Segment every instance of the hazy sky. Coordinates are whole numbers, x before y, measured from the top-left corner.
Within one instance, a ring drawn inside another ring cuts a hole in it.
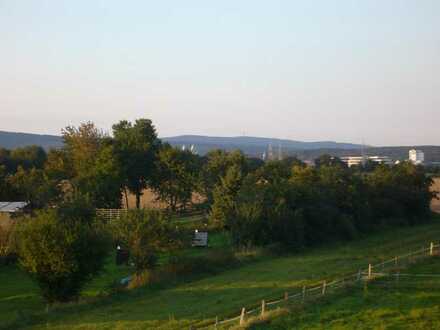
[[[0,0],[0,130],[46,133],[59,133],[62,127],[90,120],[107,131],[119,119],[152,118],[161,136],[188,134],[266,136],[310,141],[331,140],[383,145],[440,144],[440,0],[315,1],[199,0],[152,1],[34,0]]]

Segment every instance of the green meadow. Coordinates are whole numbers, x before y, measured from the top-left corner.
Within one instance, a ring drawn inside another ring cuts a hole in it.
[[[147,287],[109,294],[109,287],[116,281],[131,273],[131,268],[127,266],[121,268],[114,265],[113,258],[108,261],[105,271],[83,291],[83,296],[79,302],[55,306],[48,311],[38,294],[38,289],[24,273],[14,266],[0,268],[0,327],[7,329],[15,328],[34,329],[124,329],[187,329],[191,326],[202,326],[215,319],[238,315],[243,306],[252,307],[263,299],[280,298],[285,291],[296,292],[304,285],[311,285],[349,273],[354,273],[360,268],[366,268],[369,262],[378,262],[428,245],[430,241],[438,242],[440,238],[440,223],[437,219],[432,223],[415,227],[392,229],[350,242],[326,245],[293,254],[276,257],[264,254],[255,257],[234,268],[228,269],[216,274],[178,280],[165,286]],[[299,319],[289,316],[281,318],[266,326],[282,329],[286,324],[290,327],[317,328],[333,320],[346,319],[345,314],[352,310],[354,314],[350,314],[354,321],[362,322],[363,318],[372,318],[374,311],[361,311],[366,302],[375,305],[374,295],[376,289],[372,288],[365,299],[363,292],[356,292],[333,303],[341,305],[318,304]],[[385,316],[387,303],[393,304],[399,293],[382,296]],[[336,322],[334,326],[348,329],[349,325]],[[225,239],[217,236],[218,245],[223,244]],[[376,323],[380,324],[382,317],[376,317]],[[356,315],[356,307],[362,315]],[[379,288],[377,294],[381,295]]]
[[[415,330],[440,329],[440,278],[417,277],[417,275],[433,274],[434,276],[440,274],[440,257],[435,257],[416,264],[405,270],[406,274],[416,275],[416,276],[401,277],[398,282],[396,279],[379,279],[362,286],[344,292],[337,296],[328,298],[317,304],[310,304],[303,308],[292,309],[288,315],[276,318],[267,323],[251,326],[251,330],[306,329],[410,329]]]

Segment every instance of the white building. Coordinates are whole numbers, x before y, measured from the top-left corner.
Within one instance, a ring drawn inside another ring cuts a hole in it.
[[[412,149],[413,150],[409,150],[409,160],[414,164],[418,165],[423,163],[425,159],[424,156],[424,152],[420,150]]]
[[[349,167],[363,164],[362,165],[366,164],[367,161],[370,161],[381,164],[392,165],[393,163],[392,159],[390,157],[386,156],[350,156],[346,157],[342,157],[341,160],[346,163]]]

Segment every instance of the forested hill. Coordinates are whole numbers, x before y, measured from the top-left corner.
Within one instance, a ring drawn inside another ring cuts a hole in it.
[[[241,136],[237,137],[219,137],[192,135],[182,135],[184,136],[168,137],[162,139],[175,146],[180,146],[184,145],[188,147],[194,145],[197,151],[201,154],[203,154],[212,149],[221,149],[230,150],[239,149],[247,154],[254,155],[260,154],[266,151],[270,144],[275,155],[277,153],[279,148],[281,147],[282,152],[291,152],[297,150],[313,150],[326,148],[331,149],[346,149],[350,150],[355,149],[360,149],[360,145],[348,143],[341,143],[330,141],[307,142],[291,140],[271,138]]]
[[[316,158],[323,154],[329,154],[337,157],[361,154],[361,146],[357,144],[341,143],[329,141],[307,142],[269,138],[251,137],[242,136],[240,137],[218,137],[191,135],[183,135],[185,136],[167,137],[161,139],[173,145],[179,147],[184,145],[187,147],[194,145],[198,153],[202,155],[210,150],[217,149],[231,150],[238,149],[251,156],[261,156],[262,152],[267,152],[269,145],[272,145],[274,155],[278,154],[279,145],[284,155],[295,155],[304,160],[311,160]],[[12,149],[30,145],[37,145],[41,146],[47,150],[51,148],[59,148],[62,144],[62,140],[60,136],[10,132],[0,131],[0,148]],[[408,158],[408,151],[415,147],[424,151],[427,162],[440,162],[440,146],[398,146],[396,147],[368,147],[364,148],[364,152],[369,155],[385,155],[395,159],[403,160]]]
[[[261,153],[265,151],[271,143],[274,153],[276,153],[280,145],[284,151],[299,150],[305,150],[325,148],[348,149],[360,149],[359,145],[347,143],[340,143],[329,141],[311,142],[307,142],[269,138],[249,137],[219,137],[188,135],[184,136],[168,137],[162,138],[162,140],[168,142],[172,145],[177,146],[187,146],[194,145],[200,154],[204,154],[208,151],[214,149],[234,150],[239,149],[248,154]],[[0,147],[12,149],[29,145],[38,145],[48,149],[52,147],[58,147],[62,145],[61,137],[52,135],[44,135],[8,132],[0,131]]]
[[[12,132],[0,131],[0,148],[12,149],[32,145],[37,145],[42,147],[47,150],[51,148],[57,148],[62,146],[62,140],[60,136],[50,135],[44,135],[25,133]]]

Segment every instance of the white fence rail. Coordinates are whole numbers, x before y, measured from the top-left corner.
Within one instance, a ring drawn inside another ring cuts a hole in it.
[[[238,325],[243,325],[246,321],[247,317],[251,315],[262,316],[267,312],[269,306],[274,306],[301,304],[305,304],[308,300],[326,296],[336,290],[375,279],[386,275],[385,270],[399,269],[402,267],[414,262],[418,259],[425,258],[438,254],[439,250],[440,244],[435,244],[431,242],[427,248],[422,248],[404,255],[395,257],[377,264],[369,264],[367,268],[358,270],[357,272],[329,282],[324,280],[320,284],[309,287],[304,286],[296,292],[285,292],[282,298],[273,300],[262,300],[261,306],[248,309],[243,307],[239,315],[221,320],[217,317],[212,321],[202,327],[197,327],[193,326],[189,329],[216,329],[220,326],[225,326],[234,322],[238,322]]]

